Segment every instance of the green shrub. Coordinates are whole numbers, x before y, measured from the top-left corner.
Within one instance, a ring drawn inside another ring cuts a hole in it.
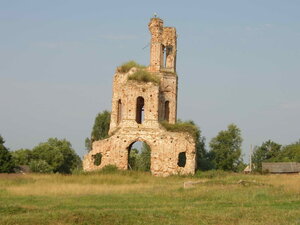
[[[30,169],[32,172],[41,173],[51,173],[53,172],[53,168],[44,160],[40,160],[42,159],[38,160],[32,160],[29,165]]]
[[[160,80],[158,77],[144,70],[137,70],[135,73],[131,74],[128,78],[128,80],[134,80],[140,82],[151,82],[155,84],[159,84]]]
[[[111,173],[115,173],[119,171],[117,167],[114,165],[107,165],[103,167],[100,171],[100,173],[111,174]]]
[[[190,134],[195,140],[196,141],[198,137],[198,129],[195,125],[188,122],[178,122],[174,124],[171,124],[165,121],[160,121],[161,125],[168,131],[173,132],[186,132]]]
[[[102,154],[100,153],[96,153],[96,154],[92,156],[94,160],[94,165],[99,166],[101,163],[102,158]]]
[[[123,73],[127,73],[131,68],[135,67],[141,69],[146,67],[144,66],[139,64],[134,61],[130,61],[128,62],[127,62],[123,64],[119,67],[118,67],[117,71]]]
[[[7,148],[4,145],[5,142],[3,138],[0,136],[0,173],[9,173],[14,172],[15,164],[11,154]]]

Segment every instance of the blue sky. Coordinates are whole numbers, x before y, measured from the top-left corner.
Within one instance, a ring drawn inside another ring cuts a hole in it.
[[[149,43],[150,37],[147,25],[154,12],[164,20],[166,26],[173,26],[177,28],[178,38],[178,50],[177,69],[179,80],[178,117],[185,120],[192,119],[199,125],[208,142],[229,124],[234,123],[242,130],[244,154],[249,150],[250,144],[261,145],[263,141],[270,139],[282,144],[288,144],[300,139],[300,62],[300,1],[262,0],[192,1],[67,1],[0,0],[0,134],[6,139],[6,146],[13,150],[21,148],[31,148],[50,137],[67,138],[80,155],[84,155],[84,139],[89,136],[95,116],[98,112],[111,108],[112,79],[116,66],[133,59],[142,64],[149,65],[149,48],[142,49]]]

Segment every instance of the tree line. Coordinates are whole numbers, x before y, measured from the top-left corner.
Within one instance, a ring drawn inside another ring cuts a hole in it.
[[[39,144],[32,149],[21,149],[14,151],[9,151],[4,144],[4,140],[0,135],[0,173],[6,172],[8,173],[17,171],[20,165],[27,165],[32,172],[47,173],[72,173],[73,171],[81,169],[82,161],[73,148],[70,142],[64,139],[50,138],[45,142]],[[195,126],[196,158],[197,170],[205,171],[206,170],[220,170],[238,172],[242,171],[246,166],[242,157],[242,140],[241,130],[234,124],[228,125],[227,129],[219,132],[209,143],[207,149],[205,137],[202,134],[200,128],[192,121],[183,122]],[[256,146],[252,155],[254,170],[258,172],[262,172],[262,162],[268,161],[275,162],[300,162],[300,140],[294,143],[284,146],[269,140],[260,146]],[[110,111],[104,111],[96,115],[90,138],[85,139],[86,151],[92,150],[92,142],[104,139],[108,137],[108,133],[110,121]],[[129,156],[129,169],[146,171],[150,171],[150,164],[151,148],[144,142],[140,152],[136,149],[131,149]],[[95,161],[101,161],[101,154]],[[181,120],[177,122],[183,123]]]
[[[9,151],[4,145],[4,140],[0,135],[0,173],[9,173],[16,172],[22,170],[20,166],[28,166],[32,172],[43,173],[57,173],[70,174],[75,170],[81,168],[81,160],[72,147],[70,142],[64,139],[60,140],[56,138],[50,138],[45,142],[39,144],[32,149],[21,149],[14,151]]]

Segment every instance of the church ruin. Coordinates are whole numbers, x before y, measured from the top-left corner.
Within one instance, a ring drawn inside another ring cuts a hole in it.
[[[133,144],[138,141],[146,142],[151,147],[151,165],[150,170],[153,175],[164,176],[175,174],[194,174],[195,170],[195,141],[193,136],[187,132],[172,132],[167,130],[160,122],[165,121],[171,124],[175,124],[177,119],[177,98],[178,80],[176,70],[177,36],[175,27],[164,27],[162,19],[156,17],[151,19],[148,26],[151,34],[150,55],[150,65],[145,68],[140,68],[134,67],[125,72],[117,69],[113,81],[113,90],[111,119],[110,123],[109,138],[102,140],[93,142],[92,149],[84,158],[83,167],[85,171],[91,171],[100,169],[107,165],[115,165],[120,169],[127,170],[129,153]],[[154,79],[150,80],[144,79],[140,80],[133,78],[138,72],[147,74]],[[101,152],[101,163],[95,164],[95,155]],[[181,162],[179,164],[179,158],[181,158]]]

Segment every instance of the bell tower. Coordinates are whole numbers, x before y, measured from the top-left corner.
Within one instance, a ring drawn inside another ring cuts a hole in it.
[[[163,27],[163,21],[159,18],[156,17],[151,19],[148,25],[149,30],[151,34],[150,55],[150,72],[157,72],[163,70],[175,73],[176,71],[176,62],[177,40],[176,29],[173,27]]]
[[[90,171],[100,169],[105,166],[110,164],[115,165],[120,169],[128,169],[129,165],[128,159],[132,144],[139,141],[147,142],[151,149],[151,173],[155,175],[166,176],[173,174],[193,174],[195,171],[195,139],[191,134],[185,131],[177,132],[173,130],[167,130],[166,122],[169,126],[176,123],[177,117],[177,98],[178,80],[176,70],[177,36],[175,27],[164,27],[162,19],[155,17],[150,19],[148,27],[151,34],[150,55],[150,65],[144,68],[131,66],[127,71],[117,68],[113,82],[113,91],[109,138],[93,142],[92,150],[85,157],[83,163],[84,170]],[[96,154],[101,154],[101,160],[100,164],[95,164],[94,159]]]

